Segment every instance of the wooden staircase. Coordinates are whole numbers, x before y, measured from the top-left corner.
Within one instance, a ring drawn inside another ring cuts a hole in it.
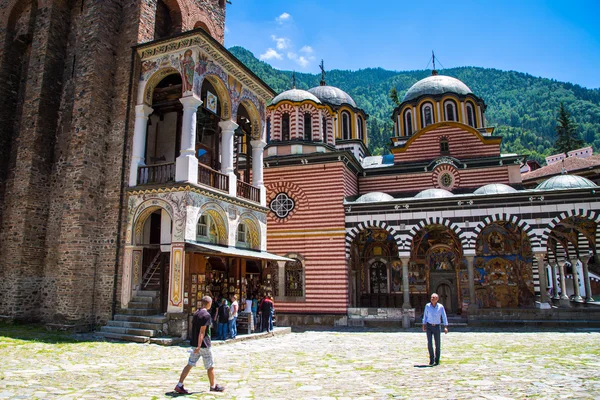
[[[105,338],[109,339],[142,343],[153,343],[165,345],[169,345],[180,343],[181,339],[177,338],[165,337],[168,319],[164,315],[160,313],[160,300],[158,291],[142,290],[137,290],[131,301],[126,309],[121,309],[121,314],[115,314],[112,320],[102,327],[99,334]]]

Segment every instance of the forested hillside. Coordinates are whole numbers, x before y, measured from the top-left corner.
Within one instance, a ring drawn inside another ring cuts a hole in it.
[[[560,102],[564,103],[577,125],[579,136],[596,151],[600,150],[600,89],[588,89],[581,86],[533,76],[519,72],[473,67],[462,67],[442,70],[440,74],[451,76],[461,80],[488,105],[486,113],[488,125],[496,127],[495,134],[503,136],[502,152],[525,154],[540,161],[554,152],[555,128]],[[398,89],[400,101],[412,84],[430,75],[431,71],[390,71],[379,68],[375,69],[370,68],[356,71],[335,70],[327,71],[326,80],[328,85],[337,86],[350,94],[359,106],[369,114],[370,151],[374,154],[385,153],[393,130],[393,123],[390,117],[395,106],[388,95],[393,85]],[[252,53],[238,46],[228,49],[278,93],[291,88],[291,71],[280,71],[255,58]],[[319,84],[321,74],[310,74],[296,73],[297,88],[308,89]]]

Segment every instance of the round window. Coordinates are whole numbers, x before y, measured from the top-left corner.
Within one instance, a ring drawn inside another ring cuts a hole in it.
[[[448,173],[443,173],[440,178],[440,182],[441,186],[446,187],[451,187],[453,182],[453,177]]]

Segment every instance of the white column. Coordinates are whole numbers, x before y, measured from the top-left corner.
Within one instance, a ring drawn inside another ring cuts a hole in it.
[[[137,185],[138,167],[144,165],[144,157],[147,129],[148,116],[153,112],[152,108],[144,104],[140,104],[135,107],[136,113],[132,151],[132,155],[130,169],[129,186],[132,187]]]
[[[411,308],[410,301],[409,285],[408,274],[409,274],[408,269],[409,258],[401,258],[402,266],[402,270],[403,292],[403,304],[402,308],[407,309]]]
[[[585,302],[590,303],[588,302],[593,302],[595,301],[592,294],[590,277],[589,274],[589,269],[588,265],[589,259],[587,260],[582,259],[584,280],[585,288]]]
[[[197,109],[203,102],[194,95],[181,98],[180,99],[184,109],[181,133],[181,149],[179,157],[176,160],[176,181],[181,182],[198,183],[198,160],[196,157],[196,121]]]
[[[563,300],[569,300],[569,297],[567,293],[566,275],[565,272],[565,264],[564,262],[561,264],[563,265],[559,264],[560,282],[561,292],[560,299]]]
[[[238,124],[231,120],[219,122],[219,125],[222,130],[221,134],[222,138],[221,147],[221,172],[227,175],[229,180],[229,194],[234,197],[237,196],[237,178],[234,172],[233,162],[234,142],[234,130],[238,128]]]
[[[570,260],[572,267],[573,277],[574,299],[572,299],[576,302],[583,302],[583,298],[581,296],[580,291],[579,278],[579,274],[577,266],[577,259],[576,259],[572,261]]]
[[[262,140],[253,140],[250,142],[252,146],[252,185],[259,188],[260,192],[260,203],[262,206],[266,206],[266,190],[264,184],[263,175],[263,167],[264,147],[266,146],[266,142]]]
[[[550,265],[551,267],[553,279],[553,299],[557,300],[561,299],[560,298],[558,294],[558,285],[559,287],[558,280],[558,270],[559,266],[557,261],[555,259],[555,263]]]
[[[439,122],[443,121],[442,116],[441,108],[440,103],[441,102],[436,102],[437,108],[437,115],[438,117],[436,121],[434,122]]]

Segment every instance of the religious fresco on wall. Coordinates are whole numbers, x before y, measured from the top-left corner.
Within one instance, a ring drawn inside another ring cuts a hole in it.
[[[455,269],[456,259],[456,254],[448,247],[444,245],[439,245],[432,248],[428,251],[426,256],[427,264],[432,271],[451,271]]]
[[[192,91],[193,87],[194,79],[194,72],[195,62],[193,58],[192,50],[187,49],[182,57],[181,53],[179,56],[180,70],[182,73],[183,78],[182,82],[183,86],[183,92]]]
[[[476,253],[474,269],[474,278],[476,290],[476,304],[481,308],[506,308],[529,307],[534,305],[535,298],[533,282],[533,273],[532,266],[533,256],[529,240],[525,232],[512,222],[498,221],[485,227],[477,238],[476,245]]]
[[[400,260],[396,260],[391,262],[390,266],[391,272],[391,292],[395,293],[402,292],[402,263]]]
[[[409,266],[408,276],[409,288],[409,293],[427,293],[427,270],[425,266],[421,264],[415,263],[410,263]]]

